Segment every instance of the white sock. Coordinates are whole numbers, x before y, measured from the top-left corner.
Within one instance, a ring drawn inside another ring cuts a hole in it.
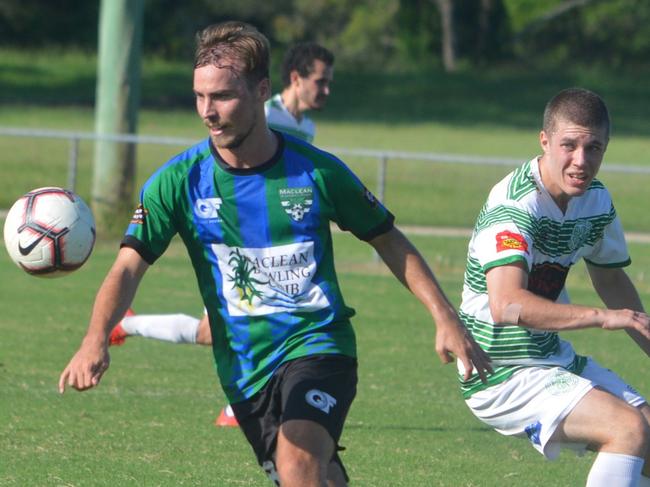
[[[126,333],[130,335],[134,335],[177,343],[188,343],[195,344],[196,342],[200,320],[191,316],[183,314],[162,314],[160,315],[136,315],[125,317],[122,321],[122,326]]]
[[[639,480],[644,463],[644,459],[635,456],[613,453],[601,452],[597,456],[593,464],[587,479],[586,487],[639,487]]]

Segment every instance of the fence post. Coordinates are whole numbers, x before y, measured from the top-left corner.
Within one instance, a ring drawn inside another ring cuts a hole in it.
[[[71,145],[70,143],[69,157],[68,172],[67,189],[76,192],[76,186],[78,170],[79,146],[80,141],[78,137],[73,137],[70,139]]]

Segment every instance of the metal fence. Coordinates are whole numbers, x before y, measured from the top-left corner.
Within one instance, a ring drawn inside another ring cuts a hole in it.
[[[58,130],[31,129],[11,127],[0,127],[0,136],[61,139],[69,141],[67,188],[76,191],[77,176],[79,161],[79,145],[81,141],[95,141],[99,140],[138,144],[150,144],[187,146],[195,144],[197,140],[193,139],[146,135],[118,134],[114,135]],[[341,156],[354,156],[370,158],[377,160],[377,182],[376,195],[383,202],[387,183],[386,176],[389,161],[396,160],[405,160],[441,163],[452,163],[456,164],[516,166],[521,163],[522,158],[498,157],[491,157],[438,153],[428,153],[332,147],[323,147],[328,151]],[[621,164],[608,162],[601,171],[634,174],[650,174],[650,167]]]

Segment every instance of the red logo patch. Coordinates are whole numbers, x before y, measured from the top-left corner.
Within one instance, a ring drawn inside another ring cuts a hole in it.
[[[522,235],[518,234],[508,231],[504,231],[496,234],[496,248],[497,252],[505,251],[510,250],[518,250],[523,252],[528,253],[528,245],[525,239]]]

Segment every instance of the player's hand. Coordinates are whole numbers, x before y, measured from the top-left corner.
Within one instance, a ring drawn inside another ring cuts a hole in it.
[[[605,318],[602,325],[602,329],[613,330],[623,329],[630,330],[634,330],[650,341],[650,316],[643,312],[637,311],[633,311],[629,309],[605,310]]]
[[[436,340],[436,351],[443,363],[449,363],[453,361],[453,356],[460,360],[464,367],[464,380],[469,380],[474,370],[477,372],[483,383],[487,383],[487,374],[493,372],[491,361],[488,355],[475,341],[464,326],[461,323],[457,322],[444,326],[437,325]]]
[[[98,385],[104,372],[108,369],[110,362],[110,358],[106,344],[98,345],[90,345],[84,343],[72,358],[67,366],[63,371],[59,379],[58,388],[61,394],[65,392],[66,385],[70,386],[79,391],[84,391]]]

